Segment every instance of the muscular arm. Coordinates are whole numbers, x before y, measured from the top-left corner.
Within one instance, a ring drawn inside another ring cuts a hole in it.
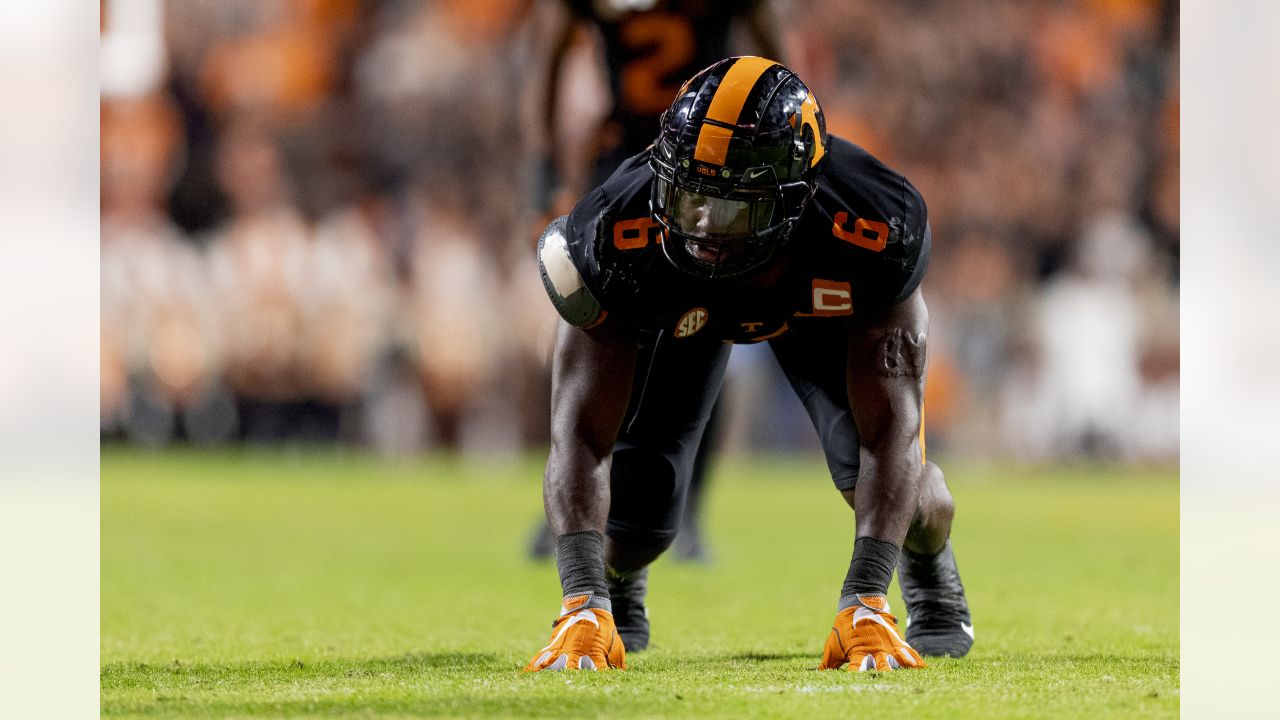
[[[634,332],[610,320],[591,330],[583,330],[562,322],[559,327],[553,365],[551,449],[544,479],[544,503],[548,521],[555,535],[592,529],[603,533],[609,507],[612,448],[627,408],[637,353],[637,340]]]
[[[928,311],[918,288],[906,301],[852,324],[849,329],[848,386],[850,404],[860,438],[860,472],[853,503],[857,519],[856,537],[869,536],[901,546],[917,506],[924,467],[920,439],[928,325]]]
[[[547,195],[540,201],[553,208],[559,200],[555,195],[559,190],[558,186],[565,173],[558,165],[563,157],[562,149],[559,145],[557,133],[557,113],[559,105],[561,76],[565,59],[573,42],[577,26],[576,20],[568,10],[555,3],[556,7],[548,9],[547,13],[554,14],[547,23],[547,31],[550,41],[547,63],[543,75],[543,90],[539,115],[543,123],[544,143],[542,150],[542,161],[544,165],[540,170],[544,176],[542,180],[549,185],[541,190]],[[557,212],[563,208],[556,208]]]

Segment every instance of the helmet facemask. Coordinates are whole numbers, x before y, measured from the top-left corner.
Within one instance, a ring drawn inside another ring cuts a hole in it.
[[[687,179],[655,155],[652,164],[655,172],[650,201],[650,213],[663,229],[663,250],[670,262],[687,273],[709,279],[722,279],[743,275],[767,265],[786,244],[792,229],[813,189],[804,182],[779,184],[768,166],[759,169],[760,178],[772,178],[771,182],[745,187]]]

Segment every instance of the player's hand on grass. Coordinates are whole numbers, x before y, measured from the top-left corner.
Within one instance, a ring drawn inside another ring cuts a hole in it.
[[[523,670],[530,673],[540,671],[625,669],[625,648],[616,630],[612,613],[601,608],[585,607],[590,599],[590,594],[565,598],[560,617],[554,622],[551,642],[536,653]]]
[[[843,610],[837,615],[832,630],[827,639],[820,669],[838,669],[847,663],[851,671],[879,670],[884,671],[905,668],[925,668],[926,664],[921,657],[899,634],[895,617],[889,613],[887,599],[883,596],[859,596],[858,603]]]

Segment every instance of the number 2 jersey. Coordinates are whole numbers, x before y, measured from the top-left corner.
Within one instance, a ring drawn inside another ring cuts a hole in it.
[[[908,180],[853,143],[832,135],[828,147],[831,157],[789,241],[771,266],[743,278],[707,280],[677,270],[662,253],[663,232],[648,211],[653,176],[647,150],[627,160],[606,182],[583,198],[569,215],[552,222],[538,243],[538,258],[545,288],[560,314],[573,325],[589,328],[604,321],[628,323],[640,329],[666,331],[676,338],[712,339],[732,343],[753,343],[849,319],[857,314],[902,302],[920,285],[929,261],[931,240],[924,200]]]
[[[660,114],[667,109],[682,83],[701,69],[728,56],[730,27],[734,20],[753,11],[759,0],[654,0],[648,3],[631,0],[563,0],[573,16],[598,27],[603,39],[610,86],[614,101],[611,119],[621,130],[623,147],[629,148],[628,155],[637,152],[653,139]]]

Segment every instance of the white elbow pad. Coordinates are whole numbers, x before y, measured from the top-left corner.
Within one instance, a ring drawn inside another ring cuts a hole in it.
[[[551,222],[540,237],[537,248],[539,268],[544,287],[557,311],[569,324],[582,328],[589,328],[601,323],[607,313],[587,288],[569,253],[566,231],[568,216],[560,216]]]

